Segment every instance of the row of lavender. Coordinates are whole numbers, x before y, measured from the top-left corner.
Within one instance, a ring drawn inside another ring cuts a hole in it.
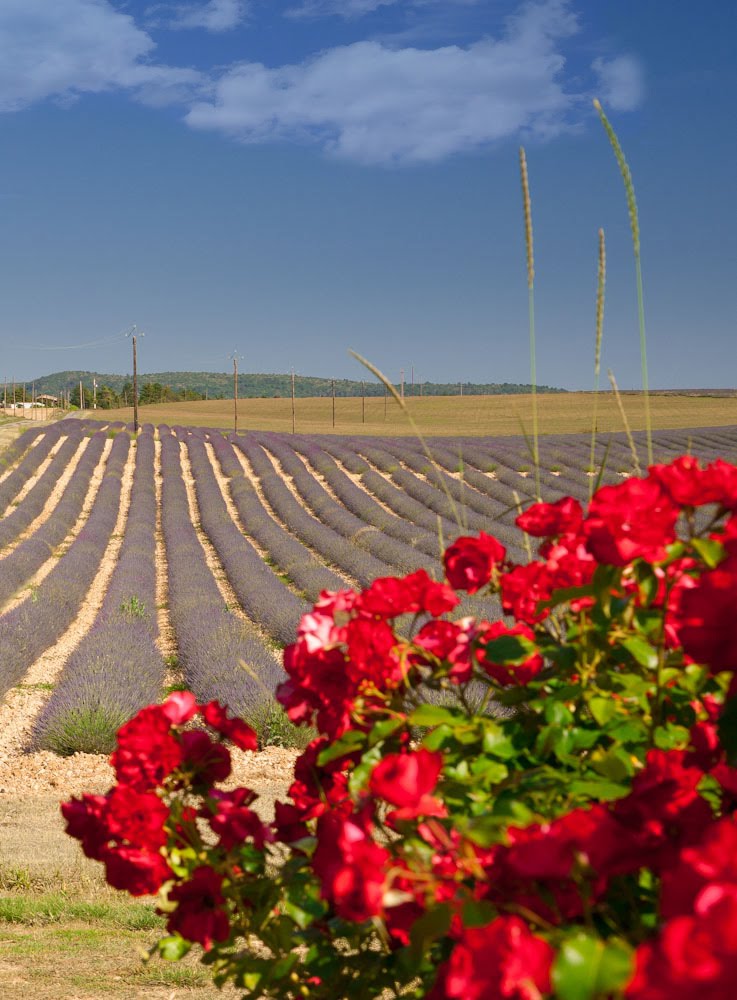
[[[270,693],[281,675],[274,649],[292,639],[300,616],[321,590],[348,585],[364,586],[376,577],[424,569],[438,576],[441,546],[464,532],[486,530],[499,536],[515,559],[526,558],[514,522],[518,504],[530,503],[536,490],[533,476],[524,476],[525,443],[513,440],[441,439],[431,442],[432,461],[414,440],[290,436],[255,432],[239,436],[199,429],[161,428],[162,527],[168,563],[170,612],[184,681],[201,699],[219,698],[250,718],[273,710]],[[165,669],[156,645],[154,435],[149,425],[137,438],[135,475],[124,542],[99,619],[68,662],[60,682],[36,727],[36,744],[61,750],[106,748],[82,745],[85,733],[113,732],[121,720],[161,693]],[[15,497],[63,436],[67,438],[32,491],[0,521],[0,546],[13,539],[38,515],[67,461],[80,449],[81,457],[62,498],[45,524],[0,563],[8,574],[0,573],[0,595],[11,593],[68,530],[75,509],[80,509],[106,438],[97,433],[83,446],[90,429],[77,422],[73,430],[58,425],[16,452],[17,467],[0,483]],[[60,635],[59,617],[47,601],[51,583],[75,572],[78,539],[34,595],[0,619],[0,636],[9,638],[10,663],[0,665],[0,691],[17,681],[33,658]],[[561,437],[542,440],[540,484],[545,500],[569,493],[585,499],[590,488],[588,440],[581,437]],[[690,447],[706,458],[737,458],[737,431],[729,429],[656,434],[656,458],[666,461]],[[183,476],[184,456],[194,480],[195,519],[211,543],[240,608],[227,607],[200,542]],[[629,445],[622,435],[607,442],[604,481],[618,481],[623,467],[632,468]],[[116,438],[87,528],[104,522],[105,488],[130,438],[125,434]],[[497,617],[500,608],[490,602],[471,601],[458,612]],[[82,585],[75,577],[70,588],[76,595]]]

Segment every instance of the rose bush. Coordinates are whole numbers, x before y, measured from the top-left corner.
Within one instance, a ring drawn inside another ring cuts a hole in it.
[[[156,893],[169,933],[157,946],[163,957],[178,958],[197,942],[218,983],[232,982],[248,997],[341,997],[518,998],[725,998],[737,979],[737,467],[718,461],[705,468],[688,456],[651,469],[645,478],[599,489],[585,513],[575,499],[535,504],[519,516],[518,525],[540,543],[537,559],[515,566],[492,536],[458,539],[445,553],[446,582],[434,582],[425,572],[374,581],[364,592],[323,593],[285,653],[279,700],[295,723],[315,726],[318,735],[297,760],[288,802],[277,803],[273,822],[265,823],[253,810],[253,792],[217,788],[230,772],[228,741],[249,751],[257,746],[252,731],[215,702],[201,707],[188,692],[146,709],[122,728],[113,761],[118,783],[106,796],[84,796],[61,807],[69,828],[87,855],[105,863],[109,882],[134,894]],[[508,621],[452,620],[459,592],[484,590],[499,594]]]

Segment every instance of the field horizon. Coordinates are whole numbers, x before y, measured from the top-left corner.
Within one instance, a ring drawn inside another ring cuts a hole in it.
[[[336,398],[333,424],[333,399],[323,397],[305,397],[295,400],[294,430],[299,434],[348,434],[374,436],[411,436],[418,431],[430,436],[516,436],[531,431],[532,395],[523,394],[508,396],[459,396],[405,397],[406,413],[395,400],[371,397],[365,399],[346,397]],[[656,430],[737,425],[737,400],[732,397],[703,396],[671,391],[650,394],[652,426]],[[591,392],[538,393],[539,434],[591,433],[595,393]],[[139,405],[139,423],[197,426],[233,429],[234,399]],[[238,400],[238,430],[292,431],[292,400],[288,397]],[[603,391],[598,394],[597,431],[601,433],[621,432],[625,429],[614,393]],[[644,395],[631,391],[620,394],[630,430],[644,430],[646,425]],[[84,417],[106,421],[133,420],[133,408],[83,411]]]

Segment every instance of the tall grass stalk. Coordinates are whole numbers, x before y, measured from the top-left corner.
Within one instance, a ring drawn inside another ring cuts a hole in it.
[[[594,371],[594,392],[590,467],[594,469],[597,426],[601,349],[603,330],[606,274],[606,251],[604,230],[600,228],[598,234],[598,268],[596,306],[596,325]],[[593,477],[589,485],[589,502],[593,494]]]
[[[531,387],[532,395],[533,450],[536,496],[539,502],[541,500],[538,431],[535,319],[534,306],[534,251],[530,192],[525,150],[520,146],[519,156],[525,231],[528,294]]]
[[[413,430],[421,444],[423,451],[437,474],[437,479],[451,506],[454,518],[459,528],[464,528],[464,522],[460,512],[443,478],[442,471],[431,452],[427,443],[404,400],[394,386],[380,370],[357,352],[350,350],[349,354],[370,371],[375,377],[379,379],[395,400],[408,419]]]
[[[638,455],[634,440],[632,436],[629,424],[615,377],[612,371],[608,369],[608,377],[612,387],[625,430],[633,461],[634,468],[637,475],[641,477],[641,469]]]
[[[649,465],[653,463],[652,437],[652,429],[649,398],[648,374],[641,261],[639,220],[634,187],[630,170],[623,153],[617,135],[607,118],[599,101],[595,99],[593,103],[612,146],[625,186],[635,259],[642,376],[642,385],[644,398],[648,461]]]

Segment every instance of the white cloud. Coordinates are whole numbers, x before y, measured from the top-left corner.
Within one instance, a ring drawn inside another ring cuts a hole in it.
[[[486,39],[466,47],[450,46],[434,49],[392,49],[371,40],[329,50],[306,62],[272,69],[258,63],[243,63],[229,69],[216,83],[213,100],[196,102],[185,119],[193,127],[221,131],[240,140],[253,143],[280,140],[315,141],[334,154],[361,162],[378,164],[433,161],[521,133],[553,136],[569,127],[569,111],[581,102],[581,95],[566,93],[561,79],[565,61],[556,44],[578,27],[564,0],[525,5],[521,12],[508,20],[505,35],[498,40]]]
[[[171,16],[166,22],[166,26],[173,29],[186,29],[201,28],[213,33],[217,33],[231,30],[237,27],[245,19],[249,4],[244,0],[210,0],[206,3],[173,5],[161,5],[157,9],[170,10]]]
[[[287,8],[284,15],[294,18],[314,18],[336,16],[349,20],[361,17],[385,6],[393,6],[401,3],[408,8],[416,8],[433,6],[473,6],[484,0],[303,0],[298,6]]]
[[[98,93],[115,89],[130,89],[140,100],[157,104],[181,99],[203,84],[203,77],[193,70],[157,65],[151,59],[155,44],[148,34],[137,27],[131,17],[121,13],[105,0],[3,0],[0,4],[0,112],[17,111],[35,102],[51,98],[67,102],[85,93]]]
[[[639,61],[627,55],[607,60],[598,57],[591,65],[598,78],[599,84],[597,95],[605,105],[616,111],[631,111],[642,102],[644,88],[642,68]]]
[[[315,18],[327,16],[338,16],[348,19],[356,18],[372,12],[380,7],[394,5],[399,0],[304,0],[299,6],[288,8],[285,12],[286,16],[296,18]]]

